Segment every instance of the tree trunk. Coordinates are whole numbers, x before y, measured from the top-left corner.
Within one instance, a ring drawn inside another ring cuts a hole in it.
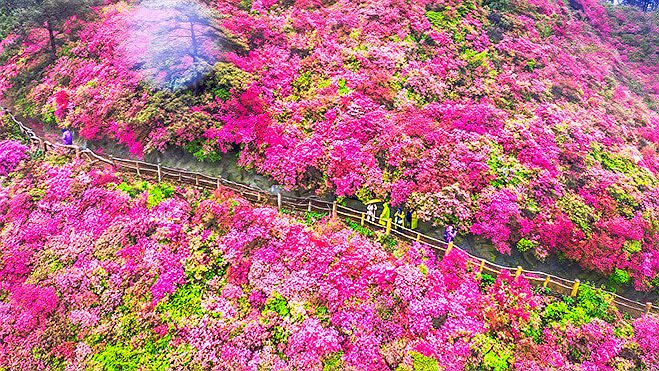
[[[49,35],[49,37],[51,52],[53,59],[56,59],[56,46],[54,33],[51,20],[50,17],[47,20],[46,25]]]

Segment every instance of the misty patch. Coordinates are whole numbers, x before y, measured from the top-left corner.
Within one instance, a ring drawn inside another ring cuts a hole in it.
[[[193,1],[175,0],[146,0],[137,5],[129,22],[129,36],[125,46],[134,69],[142,71],[149,81],[157,87],[173,91],[191,88],[197,91],[199,84],[212,69],[214,64],[220,60],[223,50],[228,43],[221,30],[212,11],[204,6]]]

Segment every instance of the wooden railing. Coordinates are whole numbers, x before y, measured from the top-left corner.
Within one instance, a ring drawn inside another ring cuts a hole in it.
[[[515,267],[503,266],[475,256],[455,245],[404,227],[392,228],[391,219],[387,219],[383,225],[376,221],[366,220],[366,213],[317,198],[302,198],[270,193],[251,186],[227,180],[220,177],[216,178],[203,174],[136,160],[101,156],[88,149],[82,149],[74,145],[55,144],[37,136],[35,132],[18,120],[9,112],[5,110],[32,146],[40,149],[44,152],[58,148],[66,151],[73,156],[114,166],[117,170],[134,173],[140,177],[154,179],[158,181],[168,180],[211,190],[224,186],[238,193],[248,201],[272,205],[281,208],[285,206],[294,210],[305,211],[326,212],[334,217],[352,221],[373,230],[394,236],[404,241],[425,244],[435,249],[438,255],[443,256],[453,249],[459,250],[468,256],[468,260],[472,269],[495,277],[505,271],[516,277],[523,277],[535,286],[542,286],[564,295],[576,296],[581,284],[578,278],[574,281],[543,272],[523,270],[521,266]],[[638,317],[644,314],[659,315],[659,307],[650,302],[642,303],[628,299],[615,293],[610,293],[613,297],[613,302],[621,312],[627,313],[633,317]]]

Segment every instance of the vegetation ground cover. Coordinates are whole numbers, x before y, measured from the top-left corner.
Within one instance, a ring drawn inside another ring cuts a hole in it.
[[[178,144],[202,160],[216,161],[219,152],[237,148],[242,166],[270,176],[283,185],[364,198],[375,196],[415,209],[421,218],[439,224],[456,223],[461,230],[489,238],[502,253],[519,246],[541,258],[557,253],[610,276],[614,282],[629,281],[643,291],[659,285],[657,150],[658,128],[657,12],[644,13],[632,8],[599,4],[593,0],[558,1],[554,0],[420,1],[385,0],[293,1],[214,1],[206,12],[197,7],[165,7],[159,19],[176,32],[171,39],[156,23],[143,20],[144,9],[131,2],[111,1],[62,22],[54,34],[38,24],[22,33],[5,34],[0,44],[0,94],[30,115],[54,125],[74,127],[82,138],[114,137],[137,155]]]
[[[284,215],[271,208],[255,207],[226,189],[206,193],[165,184],[152,184],[121,176],[108,167],[94,168],[56,153],[36,156],[17,140],[0,140],[0,154],[4,160],[0,175],[0,332],[0,368],[77,369],[91,368],[112,369],[386,369],[409,370],[456,369],[539,369],[579,367],[585,369],[651,369],[659,367],[659,320],[647,316],[632,321],[617,313],[608,294],[585,287],[576,298],[557,297],[533,290],[525,280],[503,275],[495,278],[477,275],[467,266],[465,257],[455,250],[441,260],[421,245],[378,243],[378,237],[319,214]]]

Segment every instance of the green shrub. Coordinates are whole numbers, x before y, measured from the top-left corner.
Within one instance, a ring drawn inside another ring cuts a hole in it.
[[[306,211],[304,215],[304,223],[308,226],[310,226],[314,224],[320,220],[328,215],[327,213],[318,212],[310,211]]]
[[[412,351],[411,354],[413,361],[413,371],[439,371],[439,366],[437,360],[431,357],[428,357],[418,352]]]
[[[591,227],[599,218],[592,207],[585,204],[583,200],[580,196],[573,193],[568,193],[557,201],[557,204],[562,211],[566,213],[569,219],[580,228],[583,230],[586,235],[590,235],[591,231]]]
[[[494,284],[496,280],[494,277],[486,273],[484,273],[480,275],[480,286],[482,290],[484,290],[488,287]]]
[[[615,268],[614,272],[610,275],[609,282],[615,287],[629,283],[631,279],[629,273],[624,270],[619,269]]]
[[[640,241],[636,240],[626,240],[623,246],[624,251],[625,251],[631,254],[639,252],[642,250],[642,244]]]
[[[517,248],[520,252],[524,252],[530,250],[530,249],[534,249],[538,246],[538,242],[529,240],[525,238],[522,238],[521,240],[517,242],[516,246]]]
[[[375,233],[372,230],[365,227],[353,221],[348,218],[346,218],[345,222],[348,227],[349,227],[358,233],[366,237],[373,237]]]
[[[271,311],[276,313],[283,317],[289,316],[290,311],[287,305],[287,300],[276,291],[272,293],[272,297],[268,299],[265,305],[264,312]]]
[[[343,357],[343,352],[335,352],[325,356],[322,362],[323,366],[323,371],[338,371],[344,369],[343,364],[342,355]]]
[[[201,305],[203,289],[201,285],[188,283],[177,288],[177,290],[166,299],[159,302],[156,307],[156,311],[160,313],[162,318],[165,318],[176,323],[180,323],[191,317],[201,317],[204,313]]]

